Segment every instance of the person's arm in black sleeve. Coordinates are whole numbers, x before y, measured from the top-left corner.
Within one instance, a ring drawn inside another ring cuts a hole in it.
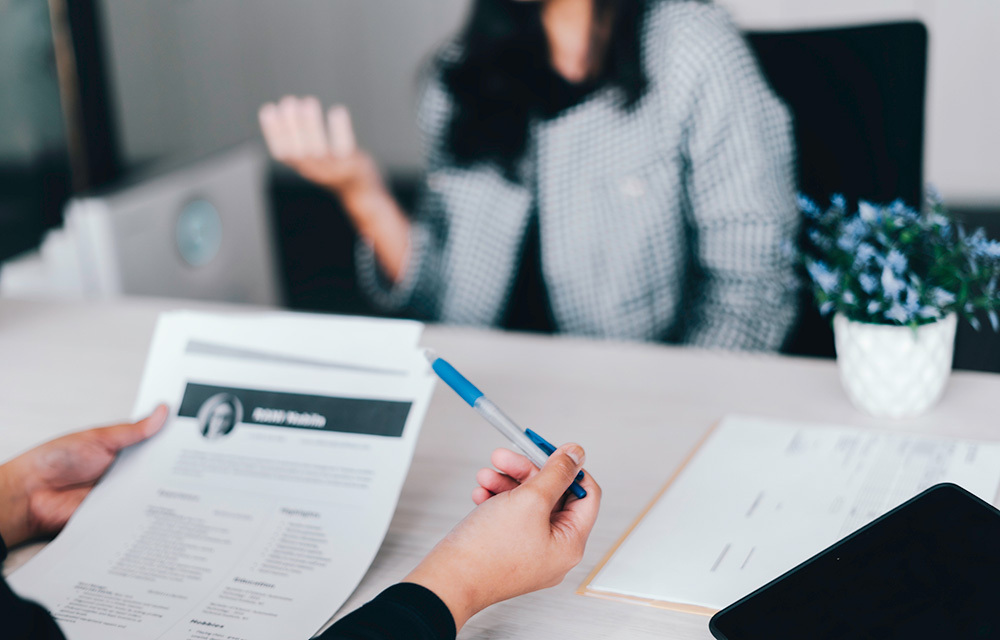
[[[0,637],[11,640],[65,640],[56,623],[47,611],[39,605],[23,600],[14,594],[5,580],[0,578]],[[6,558],[8,549],[0,536],[0,566]]]
[[[568,572],[582,560],[586,540],[597,517],[602,491],[588,472],[580,482],[587,494],[582,500],[565,493],[583,467],[585,455],[580,445],[570,444],[559,447],[539,470],[523,455],[504,449],[496,450],[490,460],[496,469],[481,469],[472,498],[478,506],[426,555],[401,583],[387,589],[374,600],[333,625],[320,640],[426,640],[453,639],[470,618],[487,607],[513,597],[560,584]]]
[[[477,476],[478,486],[471,495],[477,507],[429,552],[402,583],[387,589],[374,600],[338,622],[320,637],[324,640],[427,640],[454,639],[464,624],[479,611],[504,600],[559,584],[570,570],[579,563],[599,509],[601,490],[589,472],[579,481],[587,496],[580,500],[565,493],[583,467],[585,452],[577,444],[559,446],[539,471],[525,456],[505,449],[496,450],[491,459],[497,470],[483,469]],[[59,532],[76,506],[59,511],[39,509],[31,516],[30,488],[22,480],[31,477],[33,486],[57,493],[70,486],[78,503],[80,486],[91,486],[106,470],[119,450],[154,435],[163,425],[168,412],[162,405],[146,420],[72,434],[43,444],[0,466],[0,529],[10,542],[18,543]],[[20,599],[0,578],[0,637],[4,640],[65,640],[54,619],[43,608]],[[0,563],[6,555],[5,541],[0,540]]]
[[[373,600],[340,620],[320,636],[318,640],[453,640],[456,636],[456,626],[451,612],[438,596],[423,586],[411,583],[399,583],[386,589]]]

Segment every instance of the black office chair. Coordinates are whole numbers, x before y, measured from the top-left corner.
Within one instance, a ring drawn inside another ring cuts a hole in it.
[[[832,193],[842,193],[853,203],[860,199],[887,203],[899,197],[914,206],[921,204],[923,176],[923,148],[928,35],[925,27],[917,21],[856,27],[785,32],[760,32],[746,34],[772,87],[793,112],[798,153],[798,184],[801,192],[824,204]],[[833,338],[829,320],[819,317],[810,290],[802,292],[800,321],[783,349],[786,353],[817,356],[834,356]]]

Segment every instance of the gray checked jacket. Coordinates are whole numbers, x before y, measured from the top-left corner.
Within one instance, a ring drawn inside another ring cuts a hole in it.
[[[794,153],[789,113],[767,85],[748,46],[723,9],[701,2],[669,0],[652,4],[642,38],[650,89],[632,112],[620,108],[614,88],[602,89],[554,118],[531,124],[532,179],[516,185],[490,166],[460,167],[449,164],[443,146],[452,104],[437,75],[430,73],[419,104],[418,121],[428,152],[427,175],[412,226],[409,258],[403,281],[393,284],[381,276],[371,248],[361,242],[356,253],[361,286],[381,308],[443,323],[494,326],[501,322],[519,265],[520,253],[531,211],[537,206],[541,239],[542,269],[556,325],[561,332],[614,339],[670,341],[707,347],[768,350],[779,348],[795,317],[797,284],[790,250],[798,225],[793,173]]]

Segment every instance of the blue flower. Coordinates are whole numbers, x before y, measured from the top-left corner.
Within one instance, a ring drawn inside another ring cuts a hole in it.
[[[950,230],[951,222],[948,217],[938,213],[932,213],[928,215],[927,220],[931,225],[941,227],[941,228]]]
[[[864,221],[859,218],[852,218],[844,227],[845,232],[854,237],[859,239],[864,236],[867,231],[867,227],[864,222]]]
[[[808,233],[810,240],[818,247],[824,250],[830,248],[830,241],[819,229],[810,229]]]
[[[888,264],[882,269],[881,280],[882,287],[886,297],[893,298],[899,295],[905,287],[905,282],[896,276]]]
[[[855,262],[860,265],[864,265],[877,256],[877,250],[869,243],[862,243],[857,247]]]
[[[950,235],[952,231],[952,225],[951,221],[948,217],[937,212],[931,211],[927,216],[925,220],[927,225],[931,231],[936,231],[939,237],[946,240]]]
[[[845,251],[850,251],[856,248],[867,231],[867,225],[859,218],[852,218],[842,229],[842,233],[837,242],[838,246]]]
[[[979,259],[992,260],[1000,259],[1000,241],[992,240],[986,237],[985,230],[979,227],[972,235],[968,237],[967,242],[972,256]]]
[[[886,265],[897,275],[901,275],[906,271],[908,264],[907,258],[897,249],[893,248],[886,257]]]
[[[839,273],[830,270],[823,262],[817,261],[810,261],[807,265],[807,269],[814,282],[818,285],[823,292],[829,295],[837,288],[839,281]]]
[[[901,200],[898,199],[891,203],[888,207],[884,208],[883,211],[897,228],[902,228],[918,222],[920,218],[920,214],[908,206]]]
[[[863,200],[859,202],[859,207],[858,212],[861,219],[868,224],[875,224],[879,222],[881,214],[878,208],[869,202]]]
[[[896,199],[888,207],[890,213],[897,218],[908,222],[916,220],[919,218],[919,214],[913,209],[908,206],[900,199]]]
[[[849,252],[853,250],[857,242],[856,238],[853,238],[848,235],[841,235],[837,240],[837,245],[842,251]]]
[[[910,315],[904,307],[897,302],[892,305],[884,314],[887,319],[895,321],[901,324],[907,324],[910,320]]]
[[[878,285],[878,279],[873,274],[862,272],[858,277],[860,285],[863,291],[868,294],[873,294]]]
[[[980,234],[981,228],[969,241],[973,253],[976,257],[995,260],[1000,258],[1000,241],[987,239],[984,234]]]
[[[822,215],[822,213],[818,206],[809,198],[803,194],[797,194],[797,202],[799,210],[811,219],[819,219]]]
[[[945,309],[956,301],[956,295],[942,288],[939,287],[932,289],[931,294],[934,305],[941,309]]]
[[[950,216],[939,201],[941,196],[928,187],[928,201],[915,208],[898,199],[887,204],[847,199],[839,194],[830,197],[830,204],[822,207],[805,195],[798,195],[798,204],[806,219],[805,245],[795,253],[800,265],[807,269],[811,288],[818,298],[823,314],[840,309],[879,322],[905,325],[936,320],[955,310],[967,318],[976,317],[981,324],[993,327],[1000,333],[1000,236],[992,239],[982,230],[967,230]],[[961,284],[963,299],[959,306],[957,282]],[[945,288],[940,283],[953,283]]]

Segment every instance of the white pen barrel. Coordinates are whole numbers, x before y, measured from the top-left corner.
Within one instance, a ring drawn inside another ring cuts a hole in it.
[[[496,428],[523,452],[533,464],[540,468],[544,465],[548,457],[522,430],[493,403],[486,396],[482,396],[475,401],[474,409],[486,420]]]

